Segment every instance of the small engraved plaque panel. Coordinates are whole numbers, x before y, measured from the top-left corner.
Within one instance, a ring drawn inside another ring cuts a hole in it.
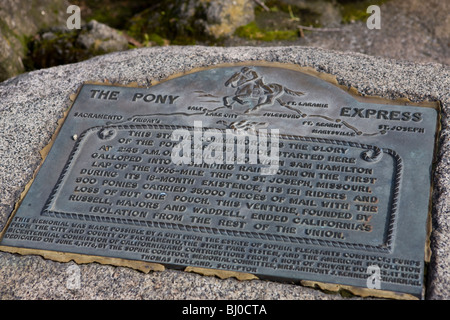
[[[336,86],[313,76],[286,68],[259,65],[212,68],[175,78],[146,89],[84,84],[35,180],[3,235],[1,246],[26,248],[155,262],[174,268],[189,266],[251,273],[266,279],[295,282],[307,280],[404,293],[418,297],[423,296],[424,258],[430,198],[431,174],[438,114],[434,108],[362,102]]]

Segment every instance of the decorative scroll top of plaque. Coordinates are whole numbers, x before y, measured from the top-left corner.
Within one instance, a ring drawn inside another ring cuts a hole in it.
[[[438,112],[433,108],[361,101],[334,85],[311,75],[286,68],[263,65],[243,65],[203,70],[166,81],[149,88],[134,88],[87,84],[82,87],[48,156],[2,236],[2,249],[19,248],[150,262],[176,268],[193,267],[253,274],[261,278],[284,281],[329,283],[387,293],[399,296],[422,297],[430,195],[431,176]]]

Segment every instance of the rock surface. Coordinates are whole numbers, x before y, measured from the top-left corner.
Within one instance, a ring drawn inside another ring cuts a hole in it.
[[[131,30],[137,30],[141,33],[155,34],[167,36],[176,42],[183,43],[187,43],[185,38],[202,41],[221,38],[231,36],[237,28],[254,20],[254,1],[250,0],[236,0],[232,1],[224,0],[171,0],[169,1],[161,1],[139,14],[132,19]]]
[[[450,65],[450,2],[437,0],[424,1],[416,0],[391,0],[387,1],[349,0],[283,0],[259,1],[268,5],[264,8],[254,0],[156,0],[149,3],[142,0],[129,1],[125,0],[117,1],[74,0],[70,3],[81,6],[81,18],[86,21],[94,19],[125,32],[131,45],[136,47],[175,44],[182,45],[200,44],[234,46],[287,46],[296,45],[318,47],[327,49],[361,53],[395,59],[402,59],[421,62],[436,62]],[[28,70],[34,70],[84,60],[98,54],[127,48],[121,35],[114,36],[115,41],[102,41],[83,34],[77,42],[78,33],[68,31],[66,25],[68,1],[48,0],[0,0],[0,82]],[[367,14],[365,10],[368,4],[381,4],[381,30],[369,30],[366,25]],[[313,26],[335,31],[316,30],[299,32],[298,25]],[[94,45],[87,50],[85,40]],[[111,28],[109,32],[118,33]],[[56,37],[50,38],[52,32]]]
[[[201,3],[205,10],[206,16],[204,23],[205,32],[209,35],[215,38],[225,37],[233,34],[237,28],[254,20],[254,1],[250,0],[237,0],[233,1],[221,0],[215,0],[211,1],[202,1]]]
[[[395,59],[402,59],[421,62],[437,62],[450,65],[450,1],[431,0],[426,2],[418,0],[410,0],[406,1],[389,1],[380,6],[381,12],[381,29],[368,30],[365,21],[360,21],[343,27],[341,32],[331,32],[323,34],[313,33],[306,37],[304,45],[310,45],[328,49],[359,52],[376,56]]]
[[[95,56],[107,53],[128,50],[128,41],[126,37],[118,31],[106,25],[95,20],[91,20],[88,24],[82,25],[81,30],[69,30],[66,28],[53,28],[39,33],[29,44],[30,51],[26,61],[27,65],[33,69],[41,69],[86,60]]]
[[[317,6],[322,5],[321,25],[328,31],[312,31],[304,30],[304,38],[298,38],[293,41],[275,41],[270,43],[262,41],[251,41],[234,37],[226,41],[227,46],[247,45],[258,46],[281,46],[296,45],[316,47],[347,52],[358,52],[370,55],[400,60],[407,60],[419,62],[435,62],[450,65],[450,1],[430,0],[431,1],[409,0],[402,1],[390,0],[380,5],[381,29],[368,29],[366,25],[366,19],[359,20],[352,23],[343,24],[339,22],[340,15],[336,12],[336,7],[329,7],[329,3],[322,1],[309,1],[281,0],[287,3],[294,2],[298,4],[305,2],[310,6],[306,8],[313,9],[313,5]],[[300,21],[296,24],[309,26],[309,24],[304,21]]]
[[[378,58],[356,53],[346,53],[303,47],[279,47],[257,48],[251,47],[229,48],[195,47],[161,47],[140,49],[100,56],[84,62],[36,71],[13,78],[0,84],[0,195],[0,229],[3,229],[21,193],[41,161],[40,151],[50,140],[63,113],[71,104],[69,97],[86,81],[109,81],[123,85],[135,82],[143,86],[149,86],[154,80],[159,81],[177,73],[186,72],[194,68],[246,61],[265,61],[295,64],[312,68],[335,75],[340,84],[354,87],[362,94],[375,95],[390,99],[405,97],[413,101],[438,100],[442,105],[442,129],[439,139],[440,146],[434,173],[434,182],[432,219],[433,229],[431,240],[432,259],[428,268],[426,298],[431,299],[450,299],[450,274],[449,270],[450,252],[450,187],[450,120],[450,67],[433,63],[416,63]],[[68,284],[70,267],[75,264],[53,262],[37,256],[22,256],[0,252],[0,299],[275,299],[340,299],[340,295],[333,295],[296,285],[257,280],[239,282],[234,279],[222,280],[174,270],[146,274],[126,268],[100,265],[95,263],[80,266],[81,281],[79,286],[72,287]]]
[[[15,1],[5,0],[0,0],[0,81],[5,80],[24,71],[24,65],[22,61],[26,54],[26,38],[36,34],[39,30],[53,26],[61,26],[65,25],[67,17],[66,10],[69,4],[66,0],[19,0]]]
[[[86,26],[86,30],[79,35],[76,42],[82,47],[95,53],[98,52],[108,53],[116,51],[122,51],[128,48],[128,43],[127,39],[116,30],[104,24],[100,23],[95,20],[91,20]]]

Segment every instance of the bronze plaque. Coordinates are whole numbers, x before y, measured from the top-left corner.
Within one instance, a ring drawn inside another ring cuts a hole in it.
[[[175,78],[147,88],[136,88],[86,84],[81,89],[45,161],[2,237],[2,246],[153,262],[174,268],[196,267],[253,274],[260,278],[294,282],[303,280],[392,292],[422,298],[432,165],[438,114],[434,108],[361,101],[335,85],[311,75],[287,68],[260,65],[248,66],[240,65],[207,69]]]

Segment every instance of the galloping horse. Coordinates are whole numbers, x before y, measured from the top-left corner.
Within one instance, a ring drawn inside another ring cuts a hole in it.
[[[242,105],[250,103],[249,100],[258,99],[256,105],[252,108],[245,111],[246,114],[257,110],[263,106],[272,105],[277,98],[284,93],[296,96],[300,96],[304,94],[303,92],[295,91],[286,88],[279,84],[275,83],[265,84],[262,77],[258,75],[256,71],[249,67],[244,67],[238,72],[237,72],[225,82],[226,88],[230,86],[237,89],[233,96],[227,96],[223,98],[224,104],[225,106],[230,108],[235,101]]]

